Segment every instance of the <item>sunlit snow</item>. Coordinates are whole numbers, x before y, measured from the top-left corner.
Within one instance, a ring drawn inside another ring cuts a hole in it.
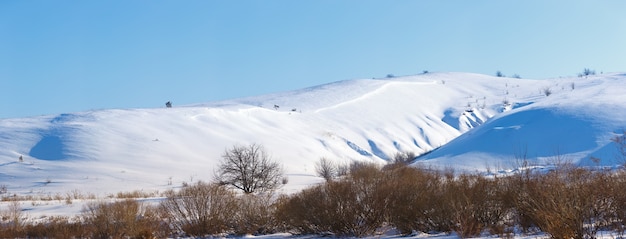
[[[76,191],[104,196],[122,191],[142,190],[153,191],[179,187],[184,182],[209,181],[223,152],[235,144],[259,143],[283,166],[289,181],[280,191],[290,194],[323,180],[314,174],[315,163],[322,157],[342,163],[357,161],[384,163],[397,152],[410,151],[422,156],[413,161],[415,165],[473,172],[510,172],[519,167],[521,158],[541,167],[549,167],[555,158],[566,159],[578,165],[616,167],[624,163],[611,139],[626,128],[626,75],[617,73],[592,76],[540,80],[505,78],[466,73],[429,73],[413,76],[378,79],[349,80],[288,92],[224,101],[182,106],[174,104],[172,108],[102,110],[25,118],[0,120],[0,180],[10,193],[26,195],[64,193]],[[49,206],[48,213],[63,210]],[[599,158],[600,162],[592,161],[591,157]]]

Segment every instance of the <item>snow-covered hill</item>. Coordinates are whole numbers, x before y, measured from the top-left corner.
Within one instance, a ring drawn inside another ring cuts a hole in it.
[[[418,163],[437,166],[449,166],[458,169],[483,171],[487,170],[507,171],[528,164],[532,166],[543,167],[561,163],[572,163],[582,166],[599,166],[618,167],[626,163],[626,156],[619,153],[617,145],[611,141],[614,137],[624,134],[626,129],[626,74],[613,74],[593,77],[548,80],[538,83],[535,90],[540,89],[534,96],[518,97],[512,103],[513,109],[497,115],[482,125],[464,134],[438,149],[420,158]],[[550,92],[548,97],[546,91]]]
[[[543,80],[504,78],[465,73],[431,73],[414,76],[379,79],[348,80],[294,91],[241,99],[169,108],[147,109],[114,109],[15,119],[0,119],[0,184],[6,185],[10,192],[21,194],[67,192],[73,190],[102,194],[133,190],[161,190],[197,180],[211,180],[216,165],[225,149],[235,144],[260,143],[278,161],[282,163],[290,181],[283,191],[291,192],[321,180],[314,175],[314,164],[322,157],[346,163],[353,161],[386,162],[398,151],[412,151],[419,155],[431,152],[416,160],[416,164],[456,168],[460,170],[511,170],[518,166],[521,154],[535,164],[548,164],[557,155],[583,165],[593,165],[589,156],[601,158],[600,164],[610,166],[621,164],[616,158],[617,151],[610,139],[626,127],[626,75],[622,74]],[[552,94],[546,96],[547,88]]]

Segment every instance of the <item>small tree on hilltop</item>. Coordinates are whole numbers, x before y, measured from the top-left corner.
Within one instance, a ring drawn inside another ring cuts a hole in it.
[[[583,72],[578,74],[578,77],[586,77],[590,75],[596,75],[595,70],[590,69],[588,68],[584,68]]]
[[[247,146],[242,146],[236,145],[231,148],[226,150],[222,156],[222,161],[218,167],[215,176],[215,180],[222,185],[228,185],[241,190],[247,194],[259,191],[270,191],[276,189],[281,186],[283,172],[282,168],[278,163],[271,161],[270,157],[261,145],[256,144],[252,144]]]
[[[545,96],[550,96],[552,94],[552,90],[548,87],[547,87],[543,89],[543,92]]]

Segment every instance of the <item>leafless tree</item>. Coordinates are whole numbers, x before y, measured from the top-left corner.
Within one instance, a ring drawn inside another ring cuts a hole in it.
[[[215,177],[216,182],[222,185],[228,185],[241,190],[248,194],[260,191],[270,191],[276,189],[282,185],[283,170],[280,164],[273,162],[262,146],[257,144],[253,144],[246,146],[235,145],[230,149],[226,150],[222,156],[223,160],[218,167]]]

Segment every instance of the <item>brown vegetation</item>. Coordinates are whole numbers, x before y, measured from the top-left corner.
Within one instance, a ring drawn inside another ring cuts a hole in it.
[[[543,231],[555,238],[593,238],[599,230],[613,230],[623,234],[626,211],[626,197],[623,193],[626,188],[626,172],[596,171],[563,164],[553,171],[545,173],[527,171],[508,177],[488,177],[464,174],[458,175],[408,167],[397,166],[381,169],[371,166],[360,166],[347,177],[310,188],[279,201],[276,217],[294,233],[327,233],[345,236],[359,236],[372,235],[377,229],[390,225],[407,234],[414,231],[429,232],[455,232],[462,237],[472,237],[487,233],[504,237],[511,237],[516,226],[526,231]]]
[[[158,238],[188,236],[263,234],[281,232],[359,237],[375,235],[393,227],[405,235],[415,232],[455,232],[461,237],[474,237],[486,233],[510,238],[516,233],[543,231],[555,238],[594,238],[600,230],[614,231],[619,235],[624,235],[626,215],[626,171],[610,171],[579,168],[564,163],[550,172],[523,171],[506,177],[488,177],[479,175],[459,174],[410,167],[400,164],[384,167],[360,163],[351,165],[349,173],[291,195],[255,194],[238,193],[222,185],[199,182],[176,191],[168,191],[158,206],[145,205],[134,199],[115,199],[87,204],[82,215],[76,218],[54,217],[32,220],[23,215],[19,201],[10,202],[10,206],[0,211],[0,238]]]
[[[171,191],[164,202],[160,205],[171,226],[179,233],[194,236],[201,236],[225,232],[228,228],[229,220],[231,216],[236,210],[235,195],[233,192],[221,186],[199,182],[196,184],[185,187],[178,192]]]

